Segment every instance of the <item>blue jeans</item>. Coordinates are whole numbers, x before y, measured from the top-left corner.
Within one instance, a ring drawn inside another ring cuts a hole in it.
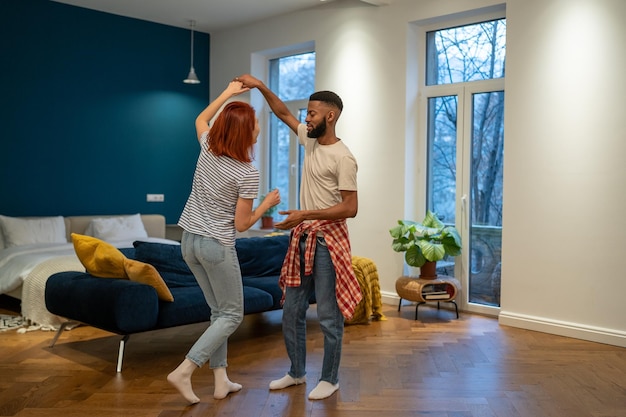
[[[238,327],[243,319],[243,286],[240,268],[235,247],[224,246],[215,239],[183,231],[181,246],[183,257],[196,279],[211,310],[210,325],[190,349],[185,357],[200,367],[210,360],[210,368],[227,367],[227,339]]]
[[[317,237],[317,241],[312,275],[304,276],[304,251],[305,239],[300,239],[301,283],[300,287],[287,287],[283,309],[282,329],[287,352],[291,362],[291,367],[288,374],[294,378],[301,378],[305,376],[306,354],[306,312],[309,306],[309,298],[315,293],[319,321],[324,337],[324,352],[322,370],[320,380],[334,384],[338,383],[338,374],[341,354],[344,324],[344,318],[337,304],[335,288],[336,275],[329,251],[322,237]]]

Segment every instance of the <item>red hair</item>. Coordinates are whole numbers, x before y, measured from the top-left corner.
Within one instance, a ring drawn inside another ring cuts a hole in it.
[[[254,139],[253,134],[256,122],[256,118],[254,110],[249,104],[239,101],[235,101],[226,105],[214,122],[209,133],[210,138],[209,145],[209,150],[214,154],[218,156],[227,156],[243,162],[251,162]]]

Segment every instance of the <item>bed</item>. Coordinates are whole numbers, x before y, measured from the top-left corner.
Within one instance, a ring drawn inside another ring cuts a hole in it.
[[[65,319],[52,314],[45,309],[44,292],[47,278],[56,272],[71,271],[85,271],[84,267],[75,254],[70,234],[75,233],[93,236],[106,241],[119,248],[133,248],[133,242],[138,240],[174,244],[179,243],[165,238],[166,225],[164,216],[155,214],[135,214],[129,215],[26,217],[12,217],[0,215],[0,293],[20,300],[22,317],[28,325],[27,329],[56,330]]]

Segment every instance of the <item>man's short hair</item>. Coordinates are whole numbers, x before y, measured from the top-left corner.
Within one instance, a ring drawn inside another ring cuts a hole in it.
[[[309,97],[309,101],[320,101],[325,103],[337,107],[341,112],[343,108],[343,103],[340,97],[335,93],[331,91],[319,91],[314,93]]]

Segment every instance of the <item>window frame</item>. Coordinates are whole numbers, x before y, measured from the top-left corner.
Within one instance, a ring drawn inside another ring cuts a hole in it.
[[[448,19],[417,23],[416,32],[417,72],[416,106],[414,116],[416,137],[411,139],[416,141],[416,146],[411,144],[413,154],[412,163],[422,167],[428,167],[429,160],[428,119],[428,98],[452,95],[458,96],[457,131],[457,175],[462,175],[461,181],[457,180],[455,212],[456,226],[462,236],[464,249],[455,265],[454,274],[461,283],[463,296],[457,300],[462,309],[492,316],[499,314],[500,308],[468,302],[469,272],[470,258],[468,250],[471,222],[463,201],[465,190],[469,190],[470,174],[470,164],[464,160],[458,160],[471,154],[472,131],[471,104],[473,93],[488,91],[505,91],[505,78],[498,78],[457,83],[435,84],[430,85],[426,83],[427,36],[428,32],[468,25],[478,24],[489,20],[506,19],[504,7],[484,13],[466,14]],[[413,200],[408,207],[413,207],[415,212],[407,214],[416,218],[423,218],[429,204],[428,184],[430,168],[415,170],[416,182],[409,181],[413,189]],[[460,124],[461,119],[464,123]]]
[[[255,149],[257,157],[255,164],[260,170],[260,195],[268,191],[271,183],[270,176],[271,165],[270,148],[271,135],[270,128],[270,122],[271,110],[259,91],[255,89],[251,93],[251,104],[255,108],[261,127],[261,131]],[[299,44],[253,53],[251,57],[251,73],[269,87],[270,71],[270,61],[284,57],[306,53],[315,53],[315,43],[311,41]],[[288,208],[299,208],[299,179],[297,174],[298,170],[296,165],[296,175],[290,171]],[[308,97],[305,99],[285,101],[285,103],[295,116],[298,117],[298,106],[304,105],[305,110],[308,105]],[[290,161],[297,161],[297,147],[290,145]],[[298,141],[295,133],[290,131],[290,144]],[[315,66],[317,71],[317,61]]]

